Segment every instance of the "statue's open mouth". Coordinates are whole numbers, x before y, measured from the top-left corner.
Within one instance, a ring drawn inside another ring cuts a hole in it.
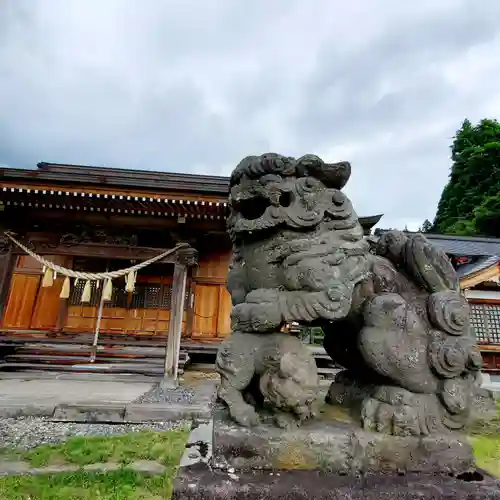
[[[270,205],[270,201],[266,198],[262,196],[255,196],[255,197],[238,200],[232,202],[233,209],[237,212],[239,212],[244,219],[250,220],[254,220],[258,219],[263,216],[266,210]]]

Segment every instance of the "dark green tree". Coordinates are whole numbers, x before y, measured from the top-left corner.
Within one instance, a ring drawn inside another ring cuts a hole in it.
[[[465,120],[455,136],[451,149],[451,158],[453,162],[448,183],[444,189],[439,202],[436,216],[433,224],[432,231],[441,233],[470,235],[479,234],[495,236],[500,233],[500,220],[497,228],[494,219],[500,215],[500,206],[496,197],[500,195],[500,125],[497,120],[483,119],[474,127],[469,120]]]
[[[427,219],[426,218],[418,230],[419,232],[424,233],[428,233],[432,231],[433,226],[431,222]]]

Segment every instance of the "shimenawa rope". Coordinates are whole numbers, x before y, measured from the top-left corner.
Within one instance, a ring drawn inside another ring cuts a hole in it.
[[[45,271],[42,281],[42,287],[51,287],[56,274],[60,274],[66,277],[61,291],[60,298],[69,298],[70,287],[69,278],[81,279],[86,281],[81,300],[83,302],[89,302],[91,293],[91,281],[96,281],[107,280],[103,290],[104,300],[110,300],[112,293],[112,285],[111,280],[119,277],[127,276],[125,290],[133,293],[137,271],[164,258],[180,249],[189,246],[185,243],[178,244],[174,248],[167,250],[156,256],[130,267],[114,271],[109,271],[98,273],[90,273],[69,269],[53,263],[32,251],[19,241],[9,232],[3,233],[15,244],[45,267]]]

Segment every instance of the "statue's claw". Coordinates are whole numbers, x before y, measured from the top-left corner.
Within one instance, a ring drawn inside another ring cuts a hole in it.
[[[231,416],[236,422],[245,427],[253,427],[259,425],[260,419],[257,413],[251,405],[245,404],[244,406],[239,404],[237,408],[234,407],[230,408],[230,412]]]
[[[381,388],[375,392],[375,397],[366,397],[363,401],[361,407],[361,416],[362,424],[364,429],[397,436],[419,436],[426,433],[421,427],[419,417],[418,405],[413,406],[407,402],[411,397],[411,393],[403,389],[392,387],[385,391],[386,388]],[[396,391],[401,391],[400,397],[395,398],[394,396]],[[392,397],[385,397],[389,393]]]

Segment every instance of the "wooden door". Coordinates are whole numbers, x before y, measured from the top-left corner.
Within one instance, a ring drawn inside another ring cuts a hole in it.
[[[231,253],[229,249],[218,249],[214,251],[209,251],[201,255],[199,265],[193,273],[193,283],[192,287],[194,299],[192,337],[196,339],[225,337],[231,333],[231,323],[230,319],[231,307],[231,298],[226,288],[228,268]]]
[[[224,337],[230,334],[231,330],[230,320],[231,304],[231,298],[226,288],[225,284],[204,284],[196,283],[193,285],[194,297],[193,325],[192,338],[207,338]]]
[[[3,328],[8,328],[26,330],[52,330],[56,328],[61,302],[59,295],[62,287],[63,277],[57,277],[53,285],[46,288],[41,287],[42,267],[36,260],[28,256],[18,256],[11,282],[7,304],[2,323]],[[60,256],[46,256],[47,260],[67,267],[71,265],[71,259]]]

